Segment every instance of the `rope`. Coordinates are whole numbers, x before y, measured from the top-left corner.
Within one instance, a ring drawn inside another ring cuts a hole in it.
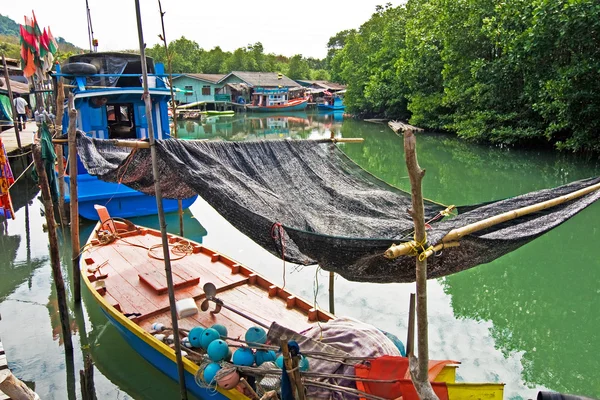
[[[33,160],[27,167],[17,178],[9,187],[8,189],[10,190],[17,182],[20,178],[24,176],[25,174],[34,163]]]
[[[276,234],[278,234],[281,248],[281,252],[283,265],[283,283],[282,290],[285,289],[286,283],[286,272],[285,249],[285,244],[283,224],[277,222],[272,225],[271,230],[271,237],[275,240],[277,240]]]
[[[32,153],[32,150],[28,151],[29,152],[13,155],[7,155],[7,158],[16,158],[28,155]]]

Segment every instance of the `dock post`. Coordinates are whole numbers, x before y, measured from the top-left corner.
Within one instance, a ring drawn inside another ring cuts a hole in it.
[[[136,15],[140,53],[140,59],[142,70],[143,92],[143,97],[145,105],[145,111],[148,124],[148,134],[152,164],[152,168],[155,192],[161,235],[166,279],[167,283],[172,327],[174,332],[178,332],[178,317],[176,307],[173,280],[171,268],[169,243],[168,242],[166,222],[163,207],[162,192],[160,184],[160,176],[158,166],[155,137],[153,124],[151,99],[148,86],[147,62],[145,52],[145,46],[141,19],[140,4],[139,0],[135,0]],[[181,340],[175,340],[174,344],[181,400],[187,400],[187,391],[185,379],[185,373],[181,348]]]
[[[65,170],[63,161],[64,157],[62,144],[55,144],[55,150],[58,161],[58,175],[59,197],[59,213],[61,220],[61,226],[64,227],[67,223],[65,204],[65,190],[64,186],[65,182],[64,180]],[[58,135],[62,134],[62,116],[64,112],[64,86],[60,78],[58,78],[57,91],[58,93],[56,101],[56,118],[54,135]]]
[[[410,373],[416,390],[421,400],[439,400],[434,392],[428,377],[429,360],[428,343],[427,287],[427,258],[417,254],[416,259],[416,305],[418,358],[413,354],[409,356]],[[410,180],[412,204],[409,213],[412,217],[415,229],[414,238],[424,249],[427,245],[427,237],[425,228],[424,209],[422,190],[422,180],[425,174],[425,170],[421,169],[418,163],[416,148],[416,137],[411,129],[404,131],[404,149],[407,168]]]
[[[54,281],[57,293],[57,298],[64,344],[66,351],[73,352],[73,346],[72,342],[65,288],[60,262],[60,258],[54,213],[48,180],[43,162],[39,143],[33,143],[32,149],[36,170],[38,174],[47,225],[50,250],[50,258]]]
[[[13,115],[13,121],[18,149],[22,151],[22,148],[20,136],[20,131],[18,128],[18,117],[14,103],[13,95],[8,72],[5,57],[2,53],[2,60],[4,71],[4,76],[7,87],[8,94],[10,99],[12,115]]]
[[[93,364],[91,358],[88,353],[85,358],[84,369],[80,371],[80,380],[82,399],[85,400],[95,400],[97,399],[95,391],[95,388],[93,376],[94,369]]]
[[[80,303],[81,299],[81,282],[79,262],[80,254],[79,223],[77,184],[77,159],[76,136],[76,125],[77,111],[74,105],[74,97],[72,93],[69,93],[68,111],[69,115],[68,138],[69,162],[70,188],[70,209],[71,233],[73,272],[74,298],[75,304]]]

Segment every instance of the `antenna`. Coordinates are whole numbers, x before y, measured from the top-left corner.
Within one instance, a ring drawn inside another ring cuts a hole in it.
[[[88,35],[90,50],[90,52],[97,52],[98,42],[98,40],[94,38],[94,34],[92,24],[91,16],[91,12],[89,7],[88,0],[86,0],[86,9],[88,28]]]

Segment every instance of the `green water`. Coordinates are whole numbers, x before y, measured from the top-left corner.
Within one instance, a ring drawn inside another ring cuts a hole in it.
[[[551,232],[495,262],[428,283],[431,357],[460,360],[459,378],[470,381],[500,381],[506,383],[505,398],[534,398],[538,389],[549,389],[600,398],[600,364],[595,355],[600,346],[600,261],[595,246],[600,240],[600,204],[595,204]],[[75,353],[66,356],[61,340],[47,247],[47,236],[42,228],[44,221],[34,185],[20,183],[12,195],[18,208],[16,220],[5,222],[0,233],[0,333],[12,371],[46,399],[73,399],[80,397],[78,372],[82,367],[82,353],[91,353],[97,367],[95,376],[98,398],[177,399],[178,386],[151,367],[126,345],[85,291],[83,307],[70,305]],[[487,201],[558,185],[600,173],[598,161],[543,151],[496,148],[465,143],[447,135],[423,134],[418,136],[419,163],[427,170],[424,183],[425,197],[447,204],[465,204]],[[368,171],[399,187],[408,189],[401,139],[385,126],[321,115],[303,113],[281,116],[236,115],[227,120],[220,118],[199,123],[187,121],[180,124],[180,137],[230,140],[245,140],[257,138],[313,138],[337,136],[366,138],[364,144],[341,144],[345,152]],[[336,313],[363,320],[405,338],[409,294],[414,290],[414,284],[374,284],[350,282],[336,278]],[[229,225],[202,200],[198,200],[185,215],[186,234],[248,265],[278,283],[283,284],[282,262],[255,245]],[[327,274],[312,267],[297,268],[286,265],[286,288],[327,307]],[[62,247],[63,273],[70,280],[69,245]],[[137,219],[136,223],[157,226],[156,216]],[[169,216],[169,231],[178,232],[177,216]],[[91,223],[82,225],[82,239],[91,231]]]

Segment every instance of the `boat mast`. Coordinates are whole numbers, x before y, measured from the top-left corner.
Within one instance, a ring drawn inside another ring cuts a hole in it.
[[[187,392],[186,388],[183,361],[181,351],[181,343],[179,339],[179,332],[177,314],[175,303],[174,288],[170,260],[170,253],[167,235],[165,218],[160,185],[153,123],[151,107],[151,100],[148,87],[148,77],[142,26],[139,0],[135,0],[136,14],[139,42],[143,83],[143,96],[145,104],[146,117],[148,125],[148,133],[151,155],[153,176],[161,234],[167,284],[173,331],[175,338],[174,343],[179,379],[181,400],[187,400]]]

